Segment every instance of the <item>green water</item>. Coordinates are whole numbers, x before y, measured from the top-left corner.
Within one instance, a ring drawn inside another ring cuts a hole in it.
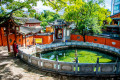
[[[79,63],[96,63],[98,57],[99,57],[99,61],[100,63],[104,63],[115,62],[116,60],[116,58],[106,54],[104,54],[100,52],[88,50],[82,50],[84,49],[80,50],[82,49],[77,49],[77,54]],[[53,60],[56,60],[56,56],[58,55],[58,60],[61,61],[67,62],[71,62],[75,61],[75,49],[69,49],[65,50],[61,50],[53,51],[45,53],[40,54],[42,55],[42,58]]]

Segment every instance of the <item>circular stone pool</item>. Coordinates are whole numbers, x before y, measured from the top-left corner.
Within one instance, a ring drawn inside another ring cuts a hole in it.
[[[102,63],[106,63],[115,62],[117,58],[110,55],[105,54],[105,53],[94,51],[83,49],[77,49],[77,55],[79,63],[96,63],[98,56],[99,58],[99,62]],[[42,58],[46,59],[55,60],[56,60],[56,56],[58,56],[58,60],[61,61],[67,62],[71,62],[75,61],[75,53],[76,49],[67,49],[63,50],[59,50],[51,51],[45,53],[41,53]],[[39,57],[39,53],[38,52],[36,56]]]

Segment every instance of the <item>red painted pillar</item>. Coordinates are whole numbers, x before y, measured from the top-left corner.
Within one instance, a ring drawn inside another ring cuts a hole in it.
[[[35,45],[35,38],[34,37],[35,35],[33,33],[33,45]]]
[[[5,27],[0,27],[1,36],[0,34],[1,38],[1,42],[3,47],[3,38],[4,34],[3,30],[4,32],[3,28]]]
[[[22,45],[20,46],[23,46],[23,34],[22,37]]]
[[[1,46],[3,46],[2,35],[2,31],[0,26],[0,32],[1,42]]]

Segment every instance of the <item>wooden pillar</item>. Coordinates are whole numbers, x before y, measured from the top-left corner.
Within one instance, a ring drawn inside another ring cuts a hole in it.
[[[26,34],[25,36],[25,48],[26,46]]]
[[[1,40],[1,44],[3,47],[3,42],[2,37],[3,39],[2,33],[2,29],[1,28],[3,27],[0,27],[0,32]]]
[[[9,39],[10,27],[10,23],[7,27],[6,25],[6,29],[7,33],[6,31],[7,35],[7,42],[8,52],[11,52],[10,46]]]
[[[15,40],[17,44],[17,36],[16,25],[15,27]]]
[[[33,45],[35,45],[35,41],[34,37],[35,35],[33,33]]]
[[[22,37],[22,46],[24,46],[23,43],[23,34]]]

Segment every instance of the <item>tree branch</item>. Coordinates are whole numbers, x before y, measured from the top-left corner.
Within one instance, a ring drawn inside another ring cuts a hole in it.
[[[59,6],[60,7],[59,5],[57,8],[56,4],[53,3],[49,0],[48,1],[56,7],[57,10]],[[66,4],[66,3],[60,0],[57,1],[59,1],[65,4]]]
[[[57,10],[57,6],[49,0],[48,1],[52,4],[56,7]]]
[[[13,10],[9,13],[8,13],[4,16],[3,17],[3,18],[10,14],[10,18],[12,16],[13,12],[14,12],[24,7],[25,6],[22,6]]]

